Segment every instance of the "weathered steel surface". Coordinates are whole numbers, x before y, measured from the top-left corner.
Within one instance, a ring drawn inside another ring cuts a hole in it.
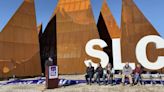
[[[38,35],[39,39],[41,38],[42,34],[42,24],[41,24],[37,26]]]
[[[99,18],[99,21],[101,17],[102,19],[100,20],[104,21],[106,27],[108,32],[108,35],[112,38],[120,38],[121,32],[114,18],[114,17],[111,12],[108,6],[106,1],[104,1],[102,6]],[[98,26],[102,24],[100,23],[98,23]]]
[[[121,39],[122,61],[125,62],[130,61],[128,62],[133,62],[137,63],[139,61],[137,61],[135,52],[136,46],[140,39],[145,36],[150,35],[159,35],[159,34],[153,26],[146,18],[143,14],[138,8],[133,1],[134,0],[122,0],[122,15],[121,26],[122,32]],[[164,50],[163,52],[159,52],[161,51],[155,49],[155,44],[152,43],[147,46],[147,54],[148,59],[153,62],[156,61],[157,57],[159,54],[163,54],[164,56]]]
[[[40,49],[41,61],[42,71],[44,74],[45,70],[45,62],[49,57],[53,58],[54,62],[54,64],[57,64],[57,51],[56,46],[57,48],[56,41],[57,43],[56,38],[56,15],[54,15],[48,23],[44,32],[44,34],[43,32],[40,38]]]
[[[85,72],[85,68],[84,61],[86,58],[89,59],[91,58],[85,53],[85,46],[88,41],[95,38],[99,38],[99,36],[95,21],[93,15],[92,9],[91,7],[90,0],[59,0],[59,1],[56,12],[57,20],[57,61],[59,66],[59,70],[60,74],[76,74],[83,73]],[[99,61],[95,59],[94,59],[94,61]]]
[[[41,38],[41,49],[42,49],[41,53],[42,61],[42,67],[43,66],[45,61],[49,56],[53,57],[54,61],[59,67],[59,73],[62,74],[80,74],[85,72],[85,68],[84,61],[86,59],[90,59],[90,57],[86,55],[85,50],[85,46],[88,41],[94,38],[99,38],[99,37],[96,25],[94,19],[90,3],[90,0],[73,0],[75,1],[67,0],[59,0],[57,7],[46,28]],[[91,58],[95,61],[99,60]]]
[[[98,23],[97,25],[99,32],[100,38],[102,39],[107,43],[108,47],[106,47],[103,49],[108,55],[110,60],[108,61],[113,64],[113,60],[112,49],[112,39],[119,38],[120,38],[121,32],[111,12],[108,6],[106,1],[103,2],[103,3],[99,17]]]
[[[13,75],[16,75],[17,77],[30,76],[36,76],[41,74],[40,59],[39,50],[39,46],[38,35],[36,25],[36,19],[35,14],[34,1],[32,0],[24,0],[24,1],[21,6],[20,6],[16,12],[9,21],[0,34],[0,77],[9,77]]]

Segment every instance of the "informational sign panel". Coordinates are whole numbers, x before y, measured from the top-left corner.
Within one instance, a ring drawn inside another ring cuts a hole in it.
[[[56,66],[49,66],[49,79],[53,79],[58,78],[58,67]]]

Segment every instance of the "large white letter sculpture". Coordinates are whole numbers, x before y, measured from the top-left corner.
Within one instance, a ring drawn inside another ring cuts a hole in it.
[[[113,62],[114,70],[122,70],[125,64],[126,63],[122,63],[121,58],[121,49],[120,42],[120,38],[114,38],[116,39],[112,39],[112,43],[113,57]],[[133,63],[129,63],[129,64],[132,68],[133,70],[135,68],[135,64]],[[129,62],[128,60],[127,62]]]
[[[144,67],[151,70],[156,70],[160,69],[164,67],[164,56],[158,56],[158,57],[157,61],[153,63],[148,60],[147,58],[146,51],[147,44],[152,42],[156,44],[156,47],[157,49],[164,48],[164,39],[161,38],[161,37],[154,35],[148,35],[150,36],[146,36],[139,41],[136,47],[136,56],[139,63]]]
[[[91,40],[87,43],[85,48],[86,52],[88,55],[93,57],[100,58],[101,61],[100,62],[103,68],[106,67],[107,63],[108,65],[109,59],[109,58],[107,54],[103,51],[97,50],[93,48],[93,47],[97,45],[101,47],[102,48],[107,47],[107,46],[106,42],[100,39],[93,39]],[[90,60],[86,60],[84,61],[86,65],[87,66],[88,66],[88,62],[91,62],[94,68],[97,68],[97,64],[93,62],[92,62],[91,58]]]
[[[156,44],[156,48],[159,49],[164,48],[164,39],[161,38],[161,37],[154,35],[148,35],[150,36],[146,36],[141,39],[136,46],[136,57],[139,63],[144,67],[151,70],[158,70],[164,67],[164,56],[158,56],[157,60],[154,62],[150,62],[147,58],[146,50],[148,43],[150,43],[152,42]],[[100,58],[101,61],[100,62],[103,68],[108,64],[109,60],[109,58],[107,54],[103,51],[97,50],[93,48],[96,45],[101,46],[99,47],[103,48],[107,46],[106,42],[100,39],[92,39],[94,40],[90,40],[86,45],[85,49],[87,54],[91,56],[96,58]],[[115,66],[113,66],[115,70],[122,70],[122,69],[125,64],[123,62],[122,64],[121,57],[121,53],[120,38],[116,39],[112,39],[112,43],[113,57],[113,65]],[[90,60],[86,60],[84,61],[87,67],[88,65],[88,63],[91,62],[95,69],[96,67],[97,69],[97,64],[93,62],[92,62],[91,58]],[[134,70],[135,66],[135,63],[130,63],[130,65]]]

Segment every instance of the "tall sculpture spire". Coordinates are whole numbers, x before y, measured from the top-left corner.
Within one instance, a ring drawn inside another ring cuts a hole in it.
[[[120,30],[114,18],[114,17],[111,12],[109,8],[108,7],[106,0],[104,0],[101,10],[99,20],[100,20],[101,15],[105,23],[106,28],[107,27],[109,35],[111,38],[120,38],[121,31]]]
[[[4,77],[8,77],[14,75],[19,76],[17,77],[28,76],[34,76],[39,75],[41,74],[40,63],[39,46],[38,35],[36,25],[36,19],[35,12],[34,1],[32,0],[24,0],[24,1],[21,6],[20,6],[16,12],[9,21],[0,34],[0,61],[0,71],[2,71],[0,75],[0,76]]]
[[[104,48],[104,50],[108,55],[110,57],[110,61],[109,59],[110,63],[114,64],[113,63],[113,59],[112,56],[113,58],[112,51],[112,39],[119,38],[120,38],[121,31],[120,30],[110,10],[108,7],[106,0],[104,0],[101,10],[100,15],[99,17],[97,26],[99,31],[100,38],[104,40],[108,45],[108,47]]]
[[[134,0],[122,0],[122,16],[121,25],[122,33],[121,37],[122,61],[125,62],[129,61],[130,62],[138,62],[136,58],[135,52],[136,46],[139,40],[145,36],[152,35],[159,35],[159,34],[155,28],[153,26],[138,8],[133,1]],[[156,52],[152,50],[155,49],[155,44],[152,43],[147,46],[147,56],[149,60],[153,62],[156,61],[156,57],[158,57],[159,51]]]
[[[88,41],[95,38],[99,38],[98,32],[91,7],[90,0],[68,0],[64,2],[64,0],[59,0],[59,5],[58,7],[59,9],[56,15],[57,17],[57,60],[59,67],[59,69],[60,73],[65,74],[66,74],[85,73],[85,66],[84,62],[85,58],[90,59],[90,57],[86,55],[85,50],[85,46]],[[78,67],[77,65],[78,63]]]
[[[47,26],[45,31],[42,36],[43,42],[46,45],[46,48],[42,48],[46,51],[44,52],[50,54],[50,50],[48,50],[49,49],[52,48],[54,49],[54,56],[57,56],[57,62],[56,62],[56,58],[54,58],[56,63],[60,66],[59,67],[59,73],[62,74],[73,74],[77,73],[77,74],[86,72],[85,71],[85,67],[84,60],[86,59],[90,59],[90,57],[86,55],[85,50],[85,46],[88,41],[95,38],[99,38],[99,37],[96,25],[91,7],[90,0],[59,0],[57,7],[53,16]],[[47,40],[51,42],[54,41],[53,45],[46,43],[44,41],[46,41]],[[52,36],[51,38],[49,37],[48,39],[48,35],[51,34],[51,33],[55,34],[50,36]],[[94,59],[94,61],[99,61],[96,59]],[[47,50],[45,49],[48,48],[48,49]],[[57,50],[57,54],[56,52]]]

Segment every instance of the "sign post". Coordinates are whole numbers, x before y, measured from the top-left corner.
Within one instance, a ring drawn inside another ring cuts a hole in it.
[[[46,66],[46,87],[47,89],[51,89],[58,88],[58,80],[59,82],[58,77],[58,67],[54,65],[52,66]]]

